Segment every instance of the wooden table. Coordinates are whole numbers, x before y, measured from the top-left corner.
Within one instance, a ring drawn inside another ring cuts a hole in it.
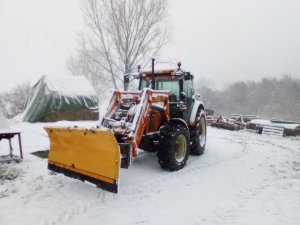
[[[0,142],[3,139],[7,139],[9,142],[10,151],[10,155],[12,158],[13,147],[12,149],[11,139],[16,135],[18,136],[19,146],[20,156],[22,160],[23,158],[22,146],[21,137],[21,132],[9,131],[10,130],[4,131],[0,130]]]

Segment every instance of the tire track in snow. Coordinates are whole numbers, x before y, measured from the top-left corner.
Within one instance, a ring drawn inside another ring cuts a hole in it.
[[[228,202],[217,207],[214,212],[216,216],[214,217],[213,224],[227,225],[238,224],[240,223],[240,218],[244,218],[248,216],[249,216],[250,209],[247,208],[248,204],[249,205],[258,198],[266,192],[266,187],[269,183],[268,181],[264,181],[261,185],[257,184],[251,186],[246,189],[242,190],[238,190],[239,193],[232,197],[230,199]]]
[[[122,186],[123,189],[117,194],[122,196],[122,200],[135,198],[142,199],[151,199],[154,193],[158,193],[165,192],[179,183],[178,181],[189,176],[194,173],[204,173],[214,167],[219,166],[223,163],[228,163],[228,161],[224,161],[221,159],[214,160],[213,158],[210,162],[206,162],[206,154],[200,157],[190,157],[189,162],[184,169],[173,173],[162,171],[162,174],[149,181],[144,182],[128,188]],[[249,212],[246,209],[249,204],[256,198],[258,197],[258,193],[270,182],[266,181],[264,183],[251,185],[246,190],[238,190],[239,194],[232,197],[225,202],[224,206],[219,206],[208,219],[215,222],[215,224],[234,223],[236,218],[240,218]],[[94,210],[103,208],[113,202],[116,202],[121,199],[119,197],[99,189],[98,195],[96,200],[86,202],[81,205],[77,204],[72,208],[61,213],[52,221],[43,223],[46,225],[50,225],[63,224],[72,222],[75,218],[91,212]],[[241,145],[243,149],[242,154],[237,154],[230,160],[237,160],[246,157],[247,153],[250,153],[249,146],[249,136],[242,133],[238,135],[226,135],[223,139],[226,141],[233,143],[237,143]],[[251,144],[268,145],[272,144],[272,142],[257,138],[251,135],[250,140]],[[200,186],[199,192],[206,193],[208,191],[206,187]],[[192,180],[188,185],[194,185],[198,182]],[[141,157],[150,157],[147,154],[141,155]],[[99,215],[101,218],[101,210],[99,210]],[[143,223],[140,220],[135,223]],[[208,200],[211,196],[207,196]],[[235,201],[235,205],[231,203]],[[249,197],[249,192],[252,193]]]
[[[151,198],[152,194],[161,192],[169,189],[173,187],[174,183],[178,183],[178,180],[180,180],[193,172],[194,173],[199,171],[199,169],[208,168],[213,167],[217,163],[221,163],[221,160],[214,163],[214,165],[207,165],[203,164],[197,167],[195,163],[202,159],[197,157],[197,159],[193,159],[191,163],[186,167],[182,170],[177,171],[172,173],[165,171],[161,171],[167,176],[158,176],[154,179],[148,182],[145,182],[136,186],[125,189],[127,187],[123,186],[124,189],[117,194],[122,196],[122,198],[127,198],[132,199],[132,197],[140,199],[144,198]],[[118,200],[118,197],[115,197],[114,194],[109,193],[101,189],[97,189],[99,190],[96,200],[86,202],[83,204],[78,204],[74,206],[70,209],[64,211],[60,213],[53,219],[48,220],[44,222],[44,225],[57,225],[67,223],[71,221],[76,217],[87,213],[95,209],[104,205],[108,202],[114,201]],[[162,178],[164,180],[164,184],[162,187],[161,182]],[[189,185],[193,185],[192,181]],[[189,166],[193,164],[195,166]],[[149,193],[149,189],[151,192]]]
[[[127,188],[124,185],[123,188],[118,195],[121,195],[123,199],[127,198],[129,201],[133,198],[144,199],[148,199],[152,198],[154,193],[158,193],[166,191],[171,189],[182,180],[192,174],[199,173],[200,170],[205,174],[205,170],[209,170],[219,164],[226,163],[222,159],[216,160],[212,160],[209,164],[205,160],[206,156],[205,154],[199,158],[200,157],[195,156],[190,158],[189,163],[184,169],[174,172],[160,171],[163,173],[150,181],[144,182],[133,187]],[[108,202],[114,201],[118,200],[118,197],[110,196],[114,194],[106,193],[106,191],[100,190],[98,200],[85,203],[79,210],[77,205],[75,208],[77,213],[71,213],[75,210],[71,210],[71,212],[65,212],[61,213],[58,217],[51,225],[61,224],[63,220],[65,222],[70,222],[76,217],[96,209],[98,207],[103,207]],[[202,189],[198,192],[207,193],[208,191],[206,187],[201,187]],[[191,179],[187,185],[191,186],[197,183]],[[244,154],[240,154],[239,157],[235,156],[233,160],[244,156]],[[141,156],[143,157],[147,157],[147,153]],[[106,195],[110,195],[107,197],[107,202],[106,199]],[[69,216],[62,216],[66,214]],[[163,186],[162,184],[163,179]]]
[[[201,169],[205,168],[208,169],[214,166],[223,162],[223,160],[216,160],[212,163],[208,164],[203,158],[205,155],[198,157],[190,157],[188,161],[188,165],[182,170],[177,171],[172,173],[162,170],[162,173],[167,174],[167,176],[163,176],[164,182],[164,186],[156,185],[161,183],[162,176],[158,176],[154,179],[148,182],[143,183],[125,190],[121,190],[118,195],[126,196],[127,197],[132,197],[134,194],[134,197],[141,198],[145,197],[144,194],[144,190],[150,189],[152,193],[153,192],[161,192],[163,188],[165,191],[174,185],[171,185],[172,181],[176,181],[187,175],[190,175],[191,172],[197,172]],[[74,217],[79,216],[88,212],[106,203],[106,194],[111,195],[111,193],[107,193],[106,191],[99,189],[98,195],[96,200],[89,201],[82,204],[78,204],[74,206],[68,210],[65,210],[57,215],[54,219],[45,220],[44,225],[56,225],[71,221]],[[149,156],[149,154],[145,152],[146,153],[140,154],[140,158]],[[111,196],[108,196],[109,201],[113,201],[116,199]],[[202,161],[200,165],[197,166],[197,161]],[[228,139],[224,140],[231,141],[235,141]],[[201,191],[206,191],[205,189]],[[193,182],[190,184],[193,185]]]
[[[86,202],[83,204],[77,204],[69,209],[65,210],[64,210],[57,215],[53,218],[48,219],[41,224],[48,225],[58,225],[65,224],[72,220],[74,217],[82,215],[87,213],[93,209],[97,207],[102,203],[105,203],[106,201],[105,191],[100,189],[95,200],[90,201]]]
[[[271,158],[267,157],[262,161],[266,164],[263,164],[269,166],[269,174],[268,179],[263,179],[262,182],[249,186],[243,190],[239,190],[238,194],[234,196],[232,202],[235,204],[225,205],[220,206],[215,210],[216,216],[212,224],[226,224],[230,225],[235,224],[239,224],[243,223],[238,218],[249,218],[251,210],[248,206],[252,204],[257,199],[261,200],[261,197],[268,198],[272,199],[272,194],[268,188],[275,189],[276,193],[277,193],[280,185],[280,181],[285,178],[285,174],[290,174],[292,173],[285,171],[290,166],[287,164],[291,164],[295,165],[295,161],[291,160],[294,155],[300,156],[300,153],[294,151],[296,150],[284,145],[274,143],[269,140],[261,139],[257,139],[251,142],[265,147],[274,146],[275,148],[271,148],[272,153],[287,150],[291,153],[293,153],[289,155],[290,160],[280,161],[275,162],[275,164],[270,164],[269,159]],[[293,167],[291,168],[297,171],[297,168]],[[292,179],[295,175],[291,175]],[[285,223],[281,219],[280,222]]]

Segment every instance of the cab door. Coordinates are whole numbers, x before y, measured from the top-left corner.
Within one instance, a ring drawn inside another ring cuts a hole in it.
[[[183,82],[183,91],[185,95],[186,100],[185,102],[187,110],[183,113],[183,119],[186,121],[188,121],[191,113],[194,101],[192,97],[194,95],[193,80],[191,79],[184,79]]]

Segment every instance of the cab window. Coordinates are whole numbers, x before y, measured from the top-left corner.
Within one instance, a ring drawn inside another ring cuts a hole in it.
[[[183,90],[185,93],[187,98],[192,98],[192,96],[194,93],[193,85],[191,80],[185,80],[183,86]]]
[[[176,96],[177,101],[178,100],[180,95],[179,85],[179,81],[177,80],[167,80],[159,79],[157,80],[156,81],[156,89],[159,90],[168,90],[170,91],[172,95]]]

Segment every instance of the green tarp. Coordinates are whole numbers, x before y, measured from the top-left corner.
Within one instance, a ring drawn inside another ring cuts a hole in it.
[[[62,120],[98,120],[98,99],[95,91],[86,79],[86,78],[77,76],[61,77],[54,77],[44,76],[32,87],[29,99],[28,99],[26,108],[23,114],[23,121],[28,122],[52,122]]]

